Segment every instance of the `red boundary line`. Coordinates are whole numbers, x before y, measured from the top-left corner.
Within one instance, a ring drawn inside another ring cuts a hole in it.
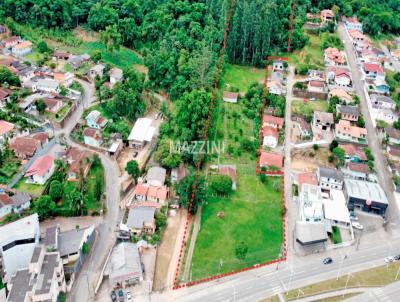
[[[192,286],[211,281],[242,272],[254,269],[276,263],[286,261],[287,257],[286,223],[285,218],[284,179],[282,171],[269,171],[268,175],[281,177],[282,183],[282,213],[283,235],[284,239],[283,246],[283,253],[282,257],[269,261],[229,272],[216,275],[194,281],[181,284],[178,284],[178,279],[182,264],[189,225],[195,192],[201,168],[202,158],[203,152],[200,152],[198,161],[196,167],[196,174],[192,189],[192,194],[189,202],[188,213],[186,220],[184,234],[182,239],[178,262],[175,272],[173,290]],[[208,115],[203,133],[203,141],[207,139],[208,130],[211,118],[215,96],[222,64],[223,56],[226,45],[227,37],[229,31],[229,27],[235,0],[232,0],[228,13],[222,46],[220,52],[216,77],[210,100]],[[288,57],[267,56],[266,73],[266,77],[264,83],[262,117],[264,116],[264,111],[266,103],[268,75],[268,67],[271,59],[280,59],[288,62]],[[290,25],[287,51],[290,52],[290,48],[292,35],[292,27],[294,18],[295,6],[295,0],[292,0],[292,12],[290,20]],[[258,152],[257,169],[257,174],[259,174],[259,159],[261,152],[259,147]],[[204,150],[204,143],[201,147],[200,151]],[[260,130],[262,127],[262,118],[261,120]],[[261,132],[260,133],[261,140],[262,139]]]

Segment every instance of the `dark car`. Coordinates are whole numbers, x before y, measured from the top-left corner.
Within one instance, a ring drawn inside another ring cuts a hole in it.
[[[398,255],[397,255],[393,257],[395,261],[400,261],[400,254]]]
[[[135,150],[133,153],[133,158],[136,158],[138,154],[137,150],[136,152]]]
[[[330,257],[328,257],[324,259],[323,262],[325,264],[329,264],[333,262],[333,259]]]
[[[111,300],[114,302],[115,302],[117,298],[115,293],[113,290],[111,293]]]

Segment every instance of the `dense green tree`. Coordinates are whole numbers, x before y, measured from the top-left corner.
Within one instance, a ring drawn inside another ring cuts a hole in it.
[[[39,99],[35,101],[35,105],[38,112],[40,113],[44,113],[45,109],[46,109],[46,105],[43,99]]]
[[[209,177],[208,184],[209,182],[209,188],[218,194],[228,194],[232,192],[232,181],[230,177],[226,175],[214,175]]]
[[[100,41],[104,43],[106,46],[107,50],[112,52],[115,50],[119,50],[122,40],[121,34],[118,32],[117,25],[113,24],[115,25],[110,25],[105,28],[105,30],[101,31],[100,32]]]
[[[63,187],[59,180],[53,180],[50,184],[49,192],[49,196],[53,199],[52,200],[56,202],[62,198],[63,194]]]
[[[205,179],[203,175],[199,175],[195,184],[196,174],[192,173],[183,178],[178,184],[176,190],[177,195],[180,197],[179,201],[184,208],[190,208],[192,214],[196,213],[198,206],[202,204],[206,197],[206,192]],[[191,194],[195,189],[194,196]],[[193,205],[190,207],[190,203]],[[192,195],[194,197],[192,200]]]
[[[0,84],[7,83],[5,84],[16,86],[20,86],[20,81],[18,77],[19,76],[14,75],[9,69],[3,66],[0,66]]]
[[[136,160],[129,160],[126,165],[125,170],[135,181],[136,182],[138,177],[140,176],[140,171],[139,166]]]
[[[174,150],[174,146],[172,145],[173,143],[174,142],[168,139],[163,139],[160,141],[154,156],[155,160],[159,162],[164,168],[166,168],[170,169],[178,167],[182,160],[179,150]]]
[[[243,261],[245,260],[248,252],[248,245],[243,241],[236,245],[235,250],[235,255],[238,260]]]
[[[42,40],[43,41],[41,41],[37,44],[37,48],[40,53],[47,53],[51,52],[51,48],[48,46],[46,42]]]
[[[338,147],[337,147],[333,149],[332,152],[335,155],[338,160],[338,162],[339,166],[343,166],[345,162],[345,152],[342,148]]]
[[[34,201],[33,206],[34,211],[38,214],[39,218],[41,221],[51,216],[54,212],[56,208],[56,204],[55,203],[50,196],[46,195],[42,195]]]

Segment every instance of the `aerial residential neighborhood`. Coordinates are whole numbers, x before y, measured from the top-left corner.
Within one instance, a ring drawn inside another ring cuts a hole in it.
[[[367,0],[209,1],[168,0],[8,1],[0,1],[0,302],[128,301],[253,301],[274,302],[299,301],[332,302],[400,301],[400,1]]]

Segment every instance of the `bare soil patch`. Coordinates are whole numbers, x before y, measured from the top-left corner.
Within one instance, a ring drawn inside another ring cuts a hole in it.
[[[328,158],[331,153],[328,148],[320,148],[316,151],[311,148],[307,149],[295,150],[292,152],[291,169],[304,172],[312,172],[316,171],[319,166],[335,167],[334,163],[329,163]]]

